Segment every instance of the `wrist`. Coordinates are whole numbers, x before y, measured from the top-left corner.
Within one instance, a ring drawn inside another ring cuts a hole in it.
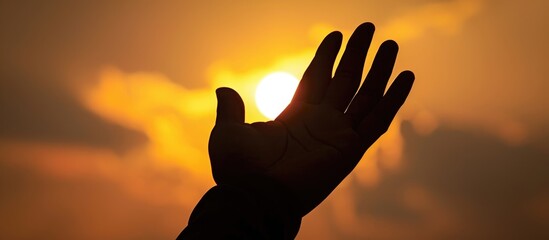
[[[218,184],[218,187],[239,192],[251,199],[256,203],[259,209],[261,218],[266,223],[262,225],[267,227],[266,231],[282,237],[281,239],[287,239],[289,235],[291,239],[295,238],[299,229],[302,217],[299,212],[296,204],[297,200],[292,192],[283,185],[267,177],[254,175],[244,177],[239,180]]]

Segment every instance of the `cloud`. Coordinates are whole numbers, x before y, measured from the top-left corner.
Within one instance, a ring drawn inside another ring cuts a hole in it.
[[[386,23],[381,30],[384,36],[389,36],[399,41],[407,41],[424,36],[427,31],[435,31],[447,35],[456,35],[460,33],[467,21],[479,14],[482,8],[483,1],[475,0],[456,0],[452,1],[431,1],[409,9],[403,14],[393,18]]]
[[[0,238],[5,239],[134,239],[158,239],[175,238],[187,221],[189,214],[180,204],[150,201],[151,198],[171,197],[168,191],[157,192],[159,184],[148,185],[145,196],[136,197],[136,193],[124,188],[111,178],[105,178],[105,172],[97,169],[98,164],[107,170],[106,160],[111,160],[108,154],[99,154],[95,151],[77,151],[66,148],[43,147],[37,152],[37,146],[18,146],[26,152],[35,152],[22,154],[11,147],[13,152],[9,153],[3,142],[0,152],[1,159],[0,166],[0,210],[3,216],[0,220]],[[134,176],[126,181],[132,181],[134,185],[139,185],[139,179],[160,182],[157,178]],[[115,172],[110,169],[113,173],[126,175],[119,178],[128,177],[128,170]],[[170,191],[176,191],[175,184],[171,183]],[[52,151],[57,151],[57,155],[51,155]],[[165,178],[167,174],[155,176]],[[66,158],[57,159],[61,156],[66,156]],[[106,162],[96,163],[102,160]]]

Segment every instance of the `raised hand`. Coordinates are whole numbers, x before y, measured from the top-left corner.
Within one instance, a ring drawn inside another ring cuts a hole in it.
[[[265,178],[278,183],[288,190],[296,201],[297,210],[302,217],[320,204],[353,169],[357,164],[366,150],[386,131],[411,89],[414,79],[413,73],[409,71],[401,72],[387,91],[385,90],[393,69],[399,46],[392,40],[384,42],[375,56],[373,64],[362,85],[360,85],[366,55],[374,33],[374,24],[364,23],[358,27],[352,35],[334,75],[332,76],[333,66],[342,41],[342,35],[338,32],[332,32],[321,43],[312,62],[305,72],[291,103],[274,121],[247,124],[244,120],[244,105],[238,93],[229,88],[220,88],[216,91],[218,98],[218,104],[216,124],[210,136],[209,149],[214,180],[219,184],[230,184],[244,187],[260,178]]]

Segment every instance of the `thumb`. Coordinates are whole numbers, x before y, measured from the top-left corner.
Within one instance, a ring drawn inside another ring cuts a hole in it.
[[[216,90],[216,94],[218,103],[217,108],[217,112],[216,125],[222,122],[227,123],[244,123],[244,118],[245,114],[244,105],[243,101],[239,94],[234,90],[230,88],[225,87],[221,87]]]

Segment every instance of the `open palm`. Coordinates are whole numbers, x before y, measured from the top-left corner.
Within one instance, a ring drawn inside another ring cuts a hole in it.
[[[273,121],[247,124],[244,120],[244,106],[239,94],[229,88],[221,88],[217,90],[218,101],[217,120],[210,138],[209,149],[214,179],[219,184],[241,184],[245,182],[253,182],[255,177],[262,177],[270,179],[284,186],[296,197],[298,212],[303,216],[323,201],[352,170],[365,152],[387,129],[412,87],[414,76],[412,72],[406,71],[399,74],[389,89],[385,92],[386,86],[391,75],[398,51],[398,45],[390,40],[383,43],[376,55],[373,64],[361,87],[360,85],[365,58],[374,33],[374,26],[370,22],[359,26],[352,35],[334,75],[332,76],[333,66],[342,41],[342,35],[338,32],[332,32],[321,43],[314,58],[305,73],[289,106]]]

